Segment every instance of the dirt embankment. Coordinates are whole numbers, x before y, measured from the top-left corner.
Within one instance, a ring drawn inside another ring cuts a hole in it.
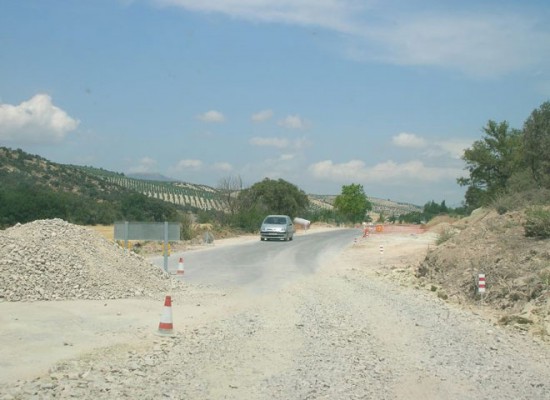
[[[550,241],[526,237],[523,225],[525,218],[524,212],[513,212],[500,215],[496,211],[478,209],[469,217],[454,222],[448,221],[432,226],[431,230],[439,234],[438,244],[428,252],[426,259],[419,265],[416,275],[423,281],[430,282],[433,291],[437,291],[439,296],[462,304],[480,306],[486,311],[492,312],[493,316],[500,324],[510,325],[546,339],[550,339]],[[486,274],[486,292],[482,295],[476,292],[478,274]]]

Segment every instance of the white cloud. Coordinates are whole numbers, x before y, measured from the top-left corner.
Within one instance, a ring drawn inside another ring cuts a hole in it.
[[[153,172],[154,168],[157,164],[156,160],[153,159],[149,157],[143,157],[143,158],[139,160],[138,165],[129,168],[128,171],[130,173],[142,173]]]
[[[472,146],[474,140],[458,139],[452,139],[454,140],[440,141],[434,143],[441,151],[445,155],[449,155],[455,159],[461,159],[464,153],[464,150]]]
[[[285,118],[279,121],[278,125],[288,129],[294,129],[296,130],[301,129],[305,129],[308,125],[309,124],[300,117],[301,116],[295,115],[290,115]]]
[[[316,26],[342,32],[351,31],[353,15],[357,14],[369,1],[365,0],[361,4],[354,0],[302,0],[298,1],[288,0],[273,1],[268,0],[156,0],[157,4],[183,7],[189,10],[207,13],[218,12],[237,18],[257,22],[285,23],[306,26]]]
[[[273,110],[267,109],[269,110],[263,110],[256,113],[251,116],[251,120],[254,122],[264,122],[272,118],[273,114]]]
[[[315,178],[337,182],[356,181],[367,183],[372,183],[395,184],[416,182],[435,182],[448,179],[453,179],[459,177],[464,171],[458,168],[440,167],[428,167],[421,161],[416,160],[400,164],[392,161],[388,161],[369,167],[361,160],[352,160],[345,163],[337,164],[330,160],[325,160],[309,166],[308,170]]]
[[[402,132],[392,138],[392,142],[397,146],[401,147],[414,148],[421,148],[426,146],[426,141],[422,138],[421,138],[414,134]]]
[[[280,156],[280,160],[283,161],[287,161],[292,160],[296,158],[296,155],[294,154],[283,154]]]
[[[454,159],[461,159],[465,149],[469,148],[474,140],[462,139],[434,140],[428,140],[415,134],[403,132],[391,138],[392,142],[395,146],[414,149],[423,149],[422,154],[423,156],[432,158],[439,157],[450,157]]]
[[[190,170],[196,171],[201,169],[204,163],[200,160],[192,159],[184,159],[179,161],[176,165],[174,169],[179,172],[183,171]]]
[[[197,116],[198,119],[205,122],[220,123],[225,121],[225,116],[220,112],[215,110],[211,110]]]
[[[225,162],[219,162],[214,164],[213,163],[212,169],[223,172],[228,172],[233,170],[233,166],[229,163]]]
[[[369,56],[382,61],[399,65],[414,65],[443,67],[462,71],[470,75],[485,77],[500,75],[546,63],[550,52],[550,33],[538,30],[536,19],[516,13],[511,14],[478,12],[480,13],[434,14],[421,14],[398,17],[393,24],[366,29],[364,37],[370,42]]]
[[[289,146],[289,142],[287,139],[283,138],[272,138],[254,137],[249,140],[250,145],[261,147],[266,147],[285,148]]]
[[[550,43],[550,32],[547,25],[548,13],[542,12],[537,16],[530,8],[510,7],[500,12],[498,5],[484,6],[483,2],[463,4],[459,1],[449,5],[449,10],[426,12],[417,7],[417,11],[405,5],[377,1],[337,0],[285,0],[279,1],[259,0],[155,0],[160,5],[181,7],[193,11],[207,13],[219,13],[248,21],[268,23],[282,23],[308,27],[316,27],[336,32],[345,43],[337,47],[346,49],[347,55],[357,59],[400,65],[433,66],[456,70],[476,77],[492,77],[534,67],[549,69]]]
[[[293,140],[293,141],[291,145],[293,148],[297,150],[306,148],[311,146],[311,141],[306,138],[300,138]]]
[[[79,125],[79,121],[71,117],[63,110],[53,105],[51,97],[46,94],[37,94],[27,101],[25,101],[16,106],[8,104],[0,104],[0,140],[14,143],[27,144],[45,144],[61,142],[66,136],[70,132],[76,129]]]

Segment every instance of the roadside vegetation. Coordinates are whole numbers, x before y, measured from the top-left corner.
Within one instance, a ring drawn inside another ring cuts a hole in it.
[[[550,102],[545,102],[539,108],[534,110],[525,122],[522,129],[512,129],[506,121],[501,122],[489,121],[483,129],[484,136],[465,151],[463,156],[469,176],[458,179],[459,184],[467,187],[465,198],[465,206],[468,213],[479,207],[489,207],[495,209],[499,214],[531,207],[538,207],[529,212],[528,235],[535,237],[548,237],[548,209],[540,208],[550,204]]]
[[[163,221],[167,220],[181,222],[184,239],[193,236],[192,225],[207,224],[217,231],[255,232],[266,214],[277,213],[334,224],[355,224],[369,220],[373,209],[379,223],[404,223],[425,224],[437,216],[463,217],[480,207],[492,207],[500,214],[530,207],[525,220],[525,230],[528,237],[549,238],[550,199],[550,102],[546,102],[532,112],[521,129],[512,129],[506,121],[501,122],[489,121],[483,129],[484,136],[465,151],[463,157],[468,175],[457,180],[458,184],[467,187],[464,204],[457,208],[448,207],[443,199],[440,203],[431,201],[413,211],[409,207],[395,208],[387,213],[369,200],[362,185],[354,183],[342,186],[341,194],[335,196],[311,197],[295,185],[282,179],[274,180],[267,178],[248,187],[244,187],[239,176],[221,178],[217,188],[180,182],[148,181],[126,177],[122,174],[96,168],[57,164],[22,151],[0,147],[0,228],[39,219],[60,218],[73,223],[87,225],[111,224],[116,220]]]
[[[286,214],[292,217],[300,217],[313,222],[324,222],[337,225],[360,222],[368,219],[368,213],[373,207],[361,185],[354,184],[343,186],[341,194],[336,196],[316,196],[312,198],[295,185],[282,179],[274,180],[267,178],[245,189],[239,176],[222,177],[217,188],[181,182],[149,181],[126,177],[122,174],[96,168],[53,163],[39,156],[29,154],[19,149],[15,150],[0,147],[0,229],[36,220],[58,218],[80,225],[111,225],[117,220],[152,222],[173,221],[182,223],[182,238],[186,240],[205,233],[205,227],[219,238],[245,232],[256,232],[266,214]],[[397,209],[411,207],[411,205],[390,204]]]
[[[475,306],[489,306],[500,324],[510,326],[523,331],[528,331],[546,340],[550,340],[550,269],[549,265],[550,255],[548,241],[550,237],[550,102],[545,102],[529,116],[521,129],[511,129],[506,121],[498,123],[490,120],[483,129],[484,136],[465,151],[463,158],[467,166],[468,176],[459,179],[458,183],[467,187],[464,206],[468,217],[438,226],[439,235],[436,242],[437,246],[431,250],[416,271],[419,284],[429,285],[446,293],[448,300]],[[480,293],[476,283],[480,273],[486,276],[486,292]]]

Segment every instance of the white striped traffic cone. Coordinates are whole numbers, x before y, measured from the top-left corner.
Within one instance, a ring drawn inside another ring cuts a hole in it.
[[[180,257],[179,260],[177,271],[177,275],[183,275],[184,273],[184,266],[183,257]]]
[[[172,335],[173,333],[172,311],[171,306],[171,296],[166,296],[165,299],[164,306],[159,325],[158,333],[162,335]]]

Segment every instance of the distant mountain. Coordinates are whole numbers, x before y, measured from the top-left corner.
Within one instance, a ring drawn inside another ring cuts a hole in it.
[[[387,199],[383,199],[367,196],[373,207],[372,212],[379,214],[383,213],[386,216],[406,214],[412,212],[422,212],[422,207],[408,203],[397,202]],[[310,194],[308,196],[310,200],[316,207],[323,208],[331,208],[337,195],[318,195]]]

